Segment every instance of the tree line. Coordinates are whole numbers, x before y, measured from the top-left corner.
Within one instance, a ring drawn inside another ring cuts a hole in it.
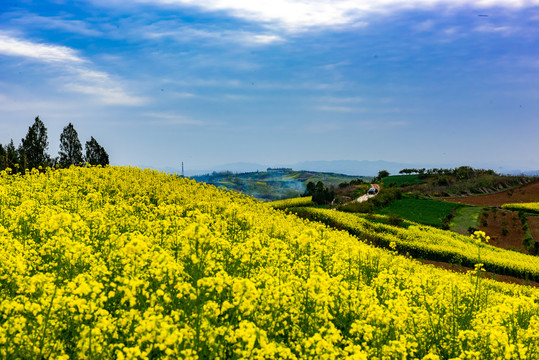
[[[86,164],[95,165],[109,165],[109,157],[106,151],[97,141],[93,136],[85,144],[85,152],[83,155],[83,149],[77,132],[71,122],[63,130],[60,136],[59,152],[57,157],[51,157],[47,152],[49,144],[47,133],[47,128],[37,115],[34,122],[29,128],[25,137],[21,139],[21,143],[16,148],[13,138],[5,147],[0,143],[0,171],[10,167],[13,173],[24,173],[27,169],[53,167],[68,167],[72,165],[78,166],[82,166]]]
[[[463,166],[456,168],[450,168],[448,169],[440,168],[424,169],[406,168],[399,171],[399,174],[408,174],[429,175],[445,175],[456,176],[457,178],[464,179],[486,175],[498,175],[494,170],[488,169],[475,169],[469,166]]]

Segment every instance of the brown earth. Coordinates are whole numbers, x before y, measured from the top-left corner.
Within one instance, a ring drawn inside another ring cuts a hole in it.
[[[526,234],[525,230],[521,229],[523,225],[519,217],[517,212],[494,208],[492,209],[483,211],[479,218],[479,229],[485,232],[491,239],[490,244],[497,247],[519,251],[525,253],[529,253],[523,244],[523,240]]]
[[[501,275],[493,273],[488,272],[484,272],[485,277],[498,281],[503,282],[522,285],[526,285],[535,287],[539,287],[539,282],[536,282],[522,279],[505,275]],[[446,263],[427,260],[416,259],[422,263],[434,265],[436,267],[442,268],[447,270],[456,272],[461,273],[466,273],[469,271],[473,270],[473,269],[457,265]]]
[[[539,202],[539,180],[531,183],[501,192],[492,194],[479,195],[463,197],[453,197],[445,198],[442,200],[476,206],[499,207],[504,204],[510,203],[529,202]]]

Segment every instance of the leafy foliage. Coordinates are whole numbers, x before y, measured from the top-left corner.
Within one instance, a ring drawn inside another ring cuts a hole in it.
[[[100,165],[104,166],[109,164],[109,157],[107,153],[103,147],[99,144],[95,138],[91,137],[90,141],[87,141],[85,145],[86,152],[85,157],[86,162],[92,165]]]
[[[40,167],[45,167],[51,164],[51,157],[46,153],[49,143],[48,144],[47,130],[43,122],[38,117],[36,117],[33,125],[29,127],[26,137],[22,139],[20,150],[22,164],[24,169],[31,169]]]
[[[312,182],[308,182],[306,187],[306,191],[304,196],[310,196],[315,204],[321,205],[325,205],[329,204],[334,200],[335,196],[335,192],[333,188],[325,186],[320,180],[316,184]]]
[[[66,167],[72,165],[78,165],[82,163],[83,159],[82,146],[78,137],[78,134],[73,125],[70,122],[63,130],[60,136],[60,141],[59,162],[61,166]]]

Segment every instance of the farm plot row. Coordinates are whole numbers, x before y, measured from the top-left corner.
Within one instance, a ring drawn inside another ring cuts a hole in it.
[[[510,210],[521,211],[529,212],[539,214],[539,202],[532,202],[530,203],[511,203],[502,205],[502,208]]]
[[[414,257],[430,260],[453,263],[474,268],[475,264],[481,263],[487,271],[504,275],[508,275],[535,281],[539,280],[539,263],[537,257],[499,248],[482,243],[478,243],[469,237],[455,233],[417,224],[402,228],[371,221],[358,215],[323,209],[303,207],[290,209],[289,211],[303,217],[322,222],[333,227],[346,230],[362,239],[380,246],[387,247],[393,242],[401,253],[407,253]]]

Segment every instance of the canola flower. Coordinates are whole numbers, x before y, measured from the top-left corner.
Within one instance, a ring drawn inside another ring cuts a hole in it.
[[[309,206],[313,206],[314,202],[312,200],[312,196],[306,196],[304,197],[300,197],[281,200],[272,201],[267,203],[267,204],[276,209],[280,209],[282,210],[295,207]]]
[[[456,260],[462,265],[472,267],[477,263],[483,263],[485,270],[502,275],[507,275],[539,281],[539,263],[536,256],[529,255],[503,249],[489,245],[484,237],[479,243],[474,236],[470,237],[411,222],[407,228],[403,228],[370,221],[365,216],[326,209],[303,207],[288,210],[305,218],[313,219],[341,229],[344,229],[366,241],[371,242],[380,246],[388,247],[390,243],[394,242],[401,253],[409,253],[415,257],[437,261],[452,262]],[[487,236],[483,233],[483,237]]]
[[[502,209],[503,208],[508,210],[523,211],[534,213],[539,213],[539,202],[533,202],[529,203],[511,203],[502,205]]]
[[[0,172],[0,359],[302,359],[539,359],[539,289],[481,279],[479,291],[474,276],[450,273],[368,245],[348,234],[274,210],[250,198],[160,172],[121,167],[70,168],[63,170],[33,171],[23,176]]]

